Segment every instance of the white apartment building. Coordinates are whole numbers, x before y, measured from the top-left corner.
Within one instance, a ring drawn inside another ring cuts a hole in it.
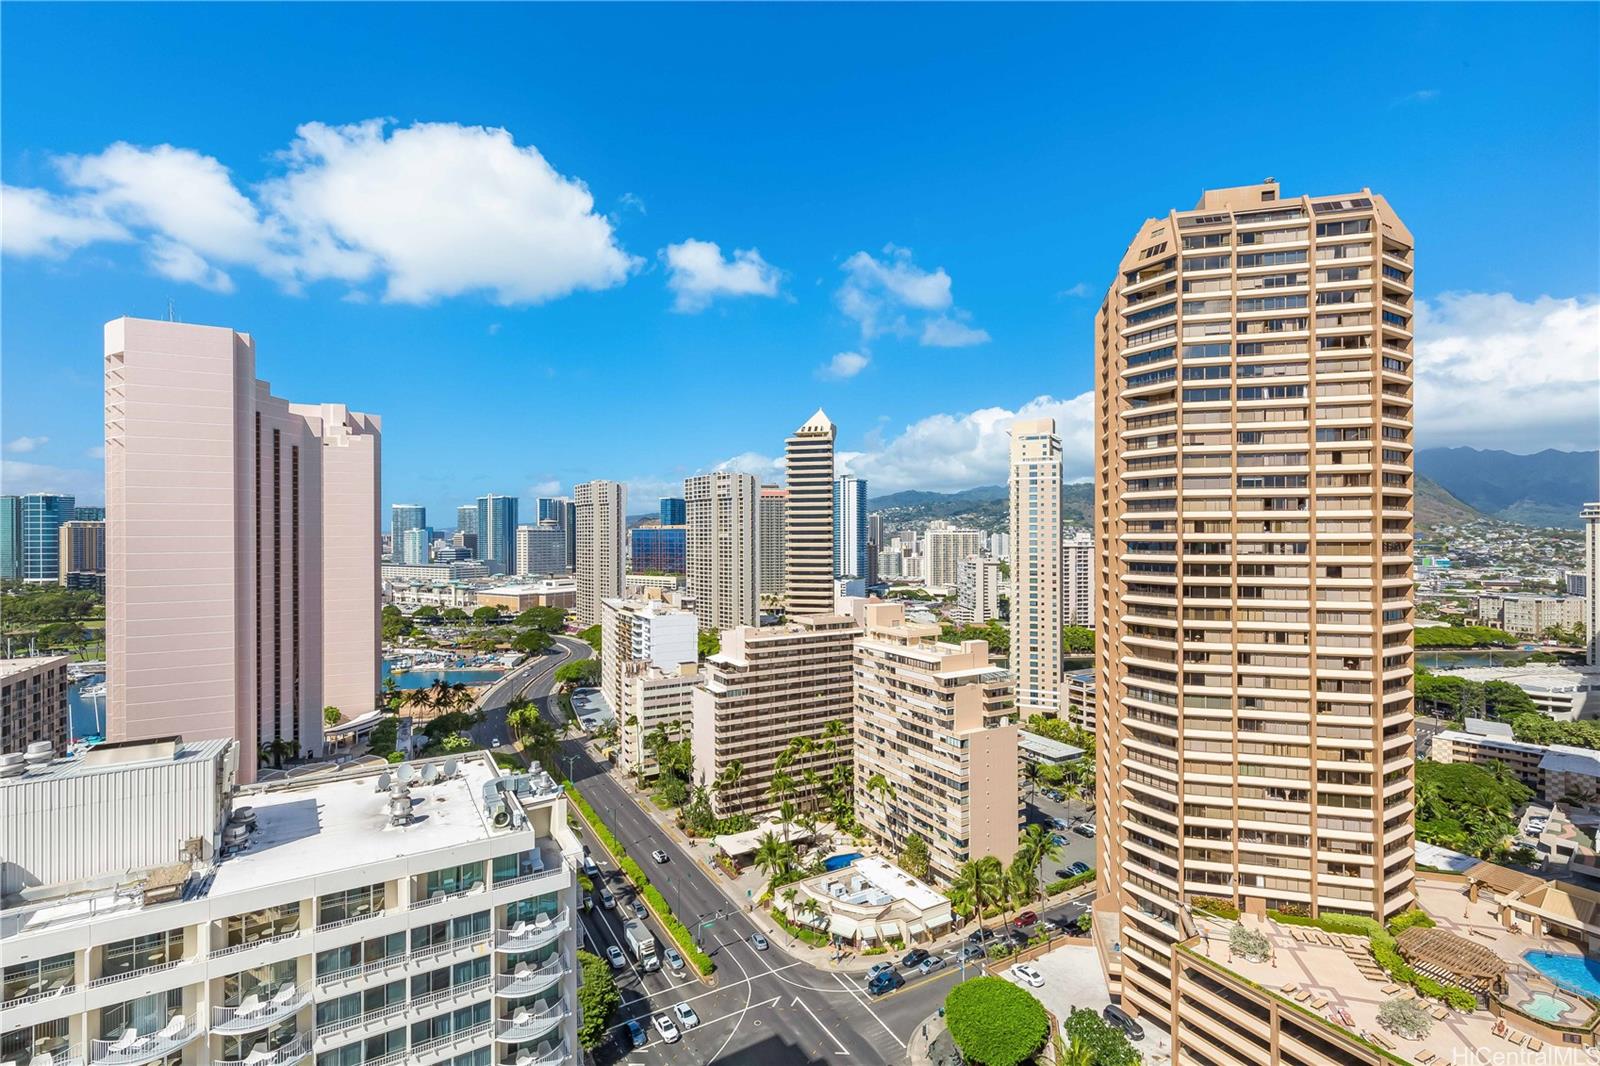
[[[620,730],[625,733],[630,729],[624,708],[636,702],[630,686],[641,676],[635,666],[651,667],[670,675],[676,675],[682,665],[698,663],[698,623],[692,612],[669,605],[661,599],[661,593],[652,591],[649,599],[611,598],[603,601],[601,620],[601,692],[617,716]]]
[[[1062,541],[1063,625],[1093,627],[1095,610],[1094,591],[1094,568],[1099,564],[1095,554],[1092,534],[1082,532]]]
[[[953,615],[957,621],[971,625],[981,625],[1000,618],[999,599],[1003,583],[1000,561],[976,555],[971,555],[962,561],[958,569],[957,600]]]
[[[1011,426],[1009,494],[1012,578],[1010,663],[1019,710],[1024,718],[1037,712],[1052,717],[1059,712],[1062,668],[1061,493],[1061,445],[1053,419],[1017,420]]]
[[[1478,623],[1499,628],[1516,636],[1534,638],[1541,637],[1548,628],[1555,626],[1569,627],[1583,621],[1583,601],[1577,597],[1530,594],[1503,593],[1480,595],[1476,601]]]
[[[720,651],[704,660],[702,681],[693,694],[692,745],[695,777],[711,785],[737,761],[742,771],[735,786],[713,791],[713,804],[719,816],[739,811],[757,818],[780,805],[768,794],[779,757],[797,737],[814,741],[813,751],[795,758],[785,771],[796,784],[796,802],[806,800],[805,773],[812,770],[824,779],[851,759],[853,641],[861,632],[853,618],[842,614],[807,614],[779,626],[735,628],[722,633]],[[822,743],[832,721],[844,732],[830,744]]]
[[[534,525],[523,524],[516,527],[514,539],[514,572],[519,575],[546,575],[562,573],[571,567],[566,555],[567,532],[551,521],[547,521]]]
[[[686,662],[666,671],[644,660],[624,663],[621,670],[619,703],[614,704],[618,727],[620,765],[626,770],[644,777],[653,777],[659,770],[658,760],[649,746],[649,739],[658,728],[675,741],[691,727],[693,691],[702,678],[695,661]]]
[[[1590,666],[1600,666],[1600,586],[1600,524],[1600,502],[1585,504],[1580,513],[1584,525],[1585,593],[1583,609],[1583,619],[1586,631],[1586,663]]]
[[[5,854],[0,940],[4,974],[0,1062],[79,1066],[436,1066],[556,1066],[578,1060],[575,968],[578,842],[567,827],[565,795],[543,772],[505,777],[485,753],[341,775],[235,789],[239,747],[229,740],[101,746],[81,759],[29,766],[0,764],[0,836]]]
[[[1013,719],[1012,686],[1006,669],[990,665],[986,641],[965,641],[959,646],[938,641],[939,625],[908,622],[901,604],[861,602],[855,613],[863,633],[854,646],[855,807],[860,825],[889,853],[898,853],[913,834],[927,842],[931,876],[948,883],[967,860],[991,854],[1007,864],[1016,853],[1020,806],[1018,787],[1018,728]],[[887,790],[870,787],[879,777],[890,786]]]
[[[685,585],[695,600],[695,612],[702,628],[719,630],[758,622],[757,482],[753,475],[725,471],[691,477],[684,481],[685,521]]]
[[[625,564],[626,486],[615,482],[599,480],[575,485],[575,573],[578,591],[575,614],[580,627],[589,627],[600,622],[602,600],[622,595]]]
[[[933,522],[927,529],[924,541],[924,563],[923,576],[930,591],[956,588],[960,563],[969,556],[981,554],[983,533],[976,529],[951,526],[944,522]]]

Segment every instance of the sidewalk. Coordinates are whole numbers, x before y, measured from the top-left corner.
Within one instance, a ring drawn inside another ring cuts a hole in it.
[[[751,866],[733,879],[714,861],[714,846],[710,838],[688,838],[676,825],[675,812],[659,808],[648,794],[637,790],[630,775],[619,773],[613,768],[607,771],[636,805],[690,856],[728,900],[730,905],[742,911],[774,944],[781,945],[792,957],[819,969],[863,973],[876,963],[897,961],[904,951],[864,956],[847,947],[841,960],[832,947],[816,947],[792,937],[776,923],[766,908],[753,905],[766,889],[766,878]],[[964,943],[968,933],[979,926],[975,920],[956,926],[936,943],[915,945],[940,953]],[[1091,883],[1035,902],[1032,908],[1039,911],[1060,905],[1093,891]],[[1000,919],[986,919],[984,927],[995,928]],[[605,762],[596,754],[596,762]]]

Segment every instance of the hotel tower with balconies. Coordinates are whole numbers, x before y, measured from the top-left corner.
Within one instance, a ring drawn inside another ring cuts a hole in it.
[[[1383,197],[1369,191],[1328,197],[1283,197],[1271,181],[1206,192],[1195,209],[1148,219],[1130,244],[1097,318],[1096,399],[1099,442],[1096,475],[1099,883],[1095,931],[1105,966],[1125,1005],[1171,1026],[1174,942],[1192,934],[1188,906],[1199,897],[1219,897],[1245,910],[1388,917],[1413,902],[1412,524],[1413,520],[1413,239]]]

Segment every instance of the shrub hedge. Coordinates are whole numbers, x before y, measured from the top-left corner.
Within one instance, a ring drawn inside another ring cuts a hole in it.
[[[1013,983],[994,976],[981,976],[955,986],[945,1000],[945,1016],[952,1038],[967,1062],[984,1066],[1016,1066],[1031,1059],[1044,1045],[1049,1034],[1049,1020],[1043,1006],[1030,994]]]
[[[1314,927],[1330,933],[1366,936],[1374,959],[1394,981],[1411,986],[1421,995],[1442,1000],[1455,1010],[1470,1011],[1478,1005],[1475,994],[1461,987],[1444,983],[1420,973],[1406,963],[1398,950],[1394,935],[1374,919],[1363,916],[1334,914],[1315,919],[1286,914],[1270,909],[1268,915],[1280,923]],[[1414,909],[1403,913],[1391,921],[1390,928],[1396,932],[1415,926],[1431,927],[1436,923],[1423,912]]]
[[[570,801],[580,812],[591,829],[611,854],[624,874],[638,889],[662,926],[677,944],[683,955],[703,974],[711,974],[715,969],[715,962],[696,945],[692,933],[674,914],[659,890],[652,885],[641,867],[626,852],[611,830],[575,788],[569,782],[565,787]]]

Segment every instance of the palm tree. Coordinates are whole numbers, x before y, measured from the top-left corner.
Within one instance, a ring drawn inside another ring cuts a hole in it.
[[[1040,768],[1037,762],[1031,760],[1023,762],[1021,772],[1023,782],[1027,789],[1030,804],[1036,801],[1038,788],[1040,780]]]
[[[948,895],[954,909],[960,914],[977,917],[979,929],[983,929],[984,910],[1002,901],[1006,891],[1005,870],[995,856],[985,856],[980,858],[969,860],[960,867],[950,885]]]
[[[758,845],[754,855],[754,864],[771,882],[788,871],[793,862],[793,848],[770,831],[762,834],[758,841]]]
[[[743,768],[741,760],[735,759],[728,763],[716,777],[712,785],[712,789],[719,801],[728,793],[735,789],[743,776]]]
[[[281,769],[285,758],[293,758],[297,752],[295,747],[288,741],[280,737],[263,743],[260,747],[259,755],[262,764],[271,763],[275,769]]]
[[[1061,847],[1056,841],[1054,833],[1044,825],[1030,824],[1025,829],[1019,842],[1018,859],[1025,855],[1029,859],[1027,866],[1030,887],[1036,891],[1039,886],[1039,872],[1043,865],[1056,859],[1060,855]]]
[[[783,823],[784,843],[788,844],[790,827],[795,820],[797,811],[794,802],[786,799],[779,805],[779,815]]]

